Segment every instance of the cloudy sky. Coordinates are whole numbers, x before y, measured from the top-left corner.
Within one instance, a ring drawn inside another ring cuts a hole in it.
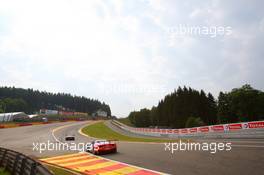
[[[154,105],[167,94],[179,86],[185,85],[211,92],[217,97],[220,90],[227,91],[247,83],[258,89],[264,89],[264,13],[263,9],[264,3],[260,0],[223,0],[219,1],[175,0],[137,0],[104,0],[91,1],[83,0],[47,0],[43,1],[33,0],[0,0],[0,85],[39,89],[54,92],[65,92],[97,99],[104,101],[110,105],[113,113],[119,117],[127,115],[130,111]],[[192,27],[196,27],[200,30],[220,28],[224,29],[215,36],[211,33],[185,32]]]

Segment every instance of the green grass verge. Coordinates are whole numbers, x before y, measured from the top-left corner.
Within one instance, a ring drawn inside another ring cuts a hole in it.
[[[127,118],[123,118],[117,119],[118,121],[128,126],[132,126],[133,127],[134,126],[130,121],[128,117]]]
[[[3,170],[5,169],[0,167],[0,175],[10,175],[12,174],[7,171],[5,171]]]
[[[178,140],[174,140],[150,138],[144,138],[132,137],[124,135],[121,134],[114,131],[108,127],[102,122],[99,122],[94,124],[86,126],[87,127],[82,128],[82,132],[89,136],[102,139],[117,140],[122,141],[141,142],[171,142],[180,141]]]
[[[47,165],[45,166],[55,174],[53,175],[75,175],[75,174],[68,171],[64,169],[59,168],[52,166]]]

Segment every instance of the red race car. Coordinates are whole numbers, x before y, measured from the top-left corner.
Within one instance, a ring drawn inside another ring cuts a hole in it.
[[[116,143],[112,142],[114,141],[106,140],[96,140],[91,142],[90,149],[88,149],[88,151],[96,155],[107,153],[115,153],[117,152],[117,148]]]

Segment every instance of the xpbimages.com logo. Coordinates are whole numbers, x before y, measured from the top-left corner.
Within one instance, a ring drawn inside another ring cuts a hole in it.
[[[214,38],[218,36],[227,36],[232,34],[232,27],[230,26],[196,26],[180,24],[178,26],[168,27],[166,32],[169,34],[170,38],[175,38],[181,36],[208,36],[212,38]]]
[[[168,151],[172,153],[172,154],[178,151],[208,151],[213,154],[220,151],[229,151],[232,149],[231,144],[232,143],[224,143],[218,142],[220,143],[213,142],[209,143],[205,142],[199,143],[201,142],[189,142],[189,139],[187,142],[183,142],[180,140],[179,142],[171,143],[166,143],[164,144],[165,148],[165,151]]]
[[[37,143],[39,142],[33,142],[33,149],[31,150],[41,153],[45,151],[81,151],[79,152],[91,151],[92,149],[92,144],[90,143],[76,143],[72,142],[68,143],[56,142],[55,143],[51,142],[49,140],[46,142]]]

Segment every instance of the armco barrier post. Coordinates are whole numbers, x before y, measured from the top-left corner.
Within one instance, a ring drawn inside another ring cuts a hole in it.
[[[29,174],[26,172],[30,172],[30,175],[54,175],[49,170],[38,162],[33,159],[22,154],[18,152],[0,147],[0,155],[2,156],[0,160],[0,166],[5,167],[3,168],[14,174],[18,174],[20,175]],[[19,167],[20,161],[21,159],[21,164]],[[29,171],[28,170],[26,167],[29,167]]]
[[[25,168],[26,163],[27,159],[24,157],[23,157],[21,162],[21,166],[19,172],[19,174],[23,175],[24,174],[23,171]]]
[[[35,175],[36,174],[35,171],[36,173],[36,168],[37,164],[38,163],[34,162],[31,164],[31,168],[30,175]]]
[[[15,160],[14,164],[13,165],[12,174],[15,174],[18,162],[20,158],[20,154],[17,154]]]
[[[0,166],[2,166],[4,161],[7,150],[3,150],[3,156],[1,160],[0,161]],[[0,150],[1,152],[1,147]]]

